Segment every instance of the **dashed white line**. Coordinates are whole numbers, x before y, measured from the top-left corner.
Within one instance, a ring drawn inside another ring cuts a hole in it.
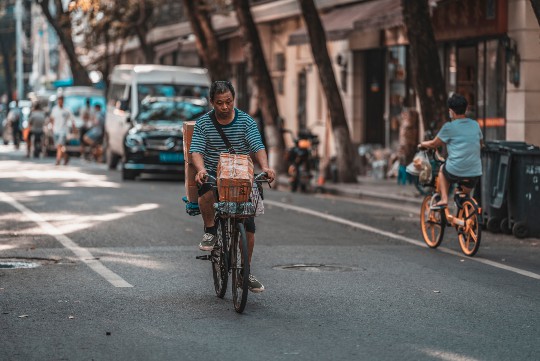
[[[270,205],[310,215],[330,221],[384,236],[421,247],[426,248],[427,246],[425,243],[414,239],[390,232],[379,229],[362,223],[352,221],[332,215],[323,213],[305,208],[275,201],[265,199],[263,203]],[[532,278],[540,280],[540,274],[535,273],[489,260],[478,257],[471,257],[467,259],[508,271]],[[464,255],[450,249],[443,247],[439,247],[438,250],[444,253],[460,257]]]
[[[118,275],[105,266],[90,253],[87,249],[80,246],[64,234],[57,228],[48,222],[40,215],[29,209],[7,194],[0,192],[0,200],[11,205],[25,215],[29,219],[37,224],[46,232],[57,239],[63,246],[71,251],[83,262],[95,272],[101,276],[115,287],[119,287],[124,288],[133,286]]]

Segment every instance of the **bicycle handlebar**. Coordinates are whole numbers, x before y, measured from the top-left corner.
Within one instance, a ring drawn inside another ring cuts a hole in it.
[[[262,172],[256,175],[255,174],[254,181],[257,182],[265,182],[269,183],[269,180],[267,179],[262,179],[268,176],[267,172]],[[210,174],[206,173],[205,175],[205,179],[207,179],[209,178],[214,181],[217,182],[217,178],[213,176]],[[203,182],[206,183],[210,183],[208,182]]]

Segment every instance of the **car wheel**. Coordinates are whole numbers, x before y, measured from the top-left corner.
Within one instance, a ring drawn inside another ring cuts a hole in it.
[[[137,176],[137,172],[123,168],[122,169],[122,180],[135,180],[136,176]]]

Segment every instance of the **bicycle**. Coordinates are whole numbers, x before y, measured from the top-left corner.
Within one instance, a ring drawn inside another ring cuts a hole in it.
[[[257,211],[262,194],[262,183],[269,183],[265,171],[255,176],[247,202],[237,202],[219,201],[218,187],[212,182],[215,198],[218,202],[214,203],[215,213],[215,224],[217,228],[217,235],[214,248],[209,255],[197,256],[196,258],[202,260],[210,260],[212,264],[212,270],[215,292],[220,299],[225,297],[229,274],[233,274],[231,287],[235,311],[240,313],[244,311],[247,301],[250,268],[246,232],[244,224],[247,218],[256,216]],[[233,199],[245,194],[245,187],[233,185],[225,188],[228,195],[222,195],[226,199]],[[194,210],[185,210],[191,215],[195,215]],[[207,174],[207,177],[217,182],[215,177]]]
[[[433,167],[431,179],[423,185],[433,187],[431,192],[424,199],[421,206],[421,228],[424,241],[431,248],[437,248],[441,243],[443,239],[446,227],[455,227],[462,252],[466,255],[471,257],[475,255],[480,247],[481,235],[482,211],[476,200],[467,193],[463,191],[462,186],[458,184],[454,193],[454,202],[457,208],[456,215],[452,215],[447,207],[440,209],[433,209],[433,207],[440,199],[440,186],[438,176],[438,169],[444,164],[445,160],[438,155],[436,151],[430,150],[427,157],[432,157],[435,161],[435,167]]]

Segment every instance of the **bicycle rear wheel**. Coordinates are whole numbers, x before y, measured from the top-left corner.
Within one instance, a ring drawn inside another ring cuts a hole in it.
[[[234,231],[230,249],[231,257],[232,281],[232,285],[233,301],[236,312],[240,313],[243,312],[247,302],[248,286],[250,269],[248,259],[248,251],[246,234],[244,226],[242,223],[237,223]]]
[[[420,219],[421,217],[421,225],[422,235],[425,242],[430,248],[437,248],[443,240],[445,228],[445,221],[442,214],[445,210],[433,210],[430,208],[433,195],[427,195],[422,202]]]
[[[471,257],[475,255],[479,249],[481,238],[481,228],[479,220],[478,207],[470,200],[466,200],[458,211],[457,216],[465,221],[465,227],[458,227],[458,237],[461,249],[464,254]]]
[[[216,242],[214,248],[211,252],[212,271],[216,295],[220,298],[223,298],[225,294],[228,281],[228,272],[227,249],[229,243],[227,239],[227,232],[226,221],[220,217],[216,217],[215,221],[215,225],[217,229],[217,233]]]

